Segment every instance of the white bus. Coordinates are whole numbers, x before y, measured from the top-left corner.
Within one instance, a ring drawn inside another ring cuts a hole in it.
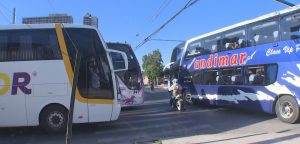
[[[67,116],[69,108],[76,55],[77,52],[81,54],[81,64],[79,70],[78,82],[75,97],[75,103],[73,121],[75,123],[83,123],[100,122],[116,120],[119,116],[121,107],[119,101],[117,88],[114,74],[113,70],[112,63],[108,57],[110,52],[121,55],[124,60],[119,70],[127,70],[128,64],[126,54],[122,52],[108,50],[104,41],[98,30],[89,26],[66,24],[38,24],[34,25],[13,25],[0,27],[0,123],[0,127],[31,126],[41,126],[51,132],[65,131],[67,123]]]
[[[121,102],[120,102],[122,107],[131,106],[135,106],[140,105],[144,103],[144,86],[142,74],[140,66],[136,57],[130,45],[125,43],[120,43],[114,42],[116,43],[109,42],[107,45],[109,49],[121,51],[125,53],[128,59],[128,70],[126,71],[119,71],[115,73],[117,77],[118,82],[121,92]],[[112,55],[109,56],[111,57],[113,64],[113,66],[116,67],[121,64],[118,63],[120,57]]]

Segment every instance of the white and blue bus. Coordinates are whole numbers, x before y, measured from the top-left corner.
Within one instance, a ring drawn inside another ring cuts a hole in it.
[[[116,43],[108,42],[107,45],[109,49],[121,51],[125,53],[126,53],[128,60],[128,70],[124,71],[118,71],[115,73],[117,77],[121,93],[121,105],[124,106],[133,106],[140,105],[144,103],[144,88],[143,79],[140,66],[136,57],[130,45],[129,45],[125,43]],[[118,60],[120,58],[114,55],[111,55],[114,67],[118,66],[119,65]]]
[[[173,79],[177,79],[181,81],[178,83],[187,83],[187,80],[191,80],[189,79],[181,78],[181,79],[179,78],[181,70],[180,69],[180,64],[184,48],[185,44],[185,42],[182,42],[175,47],[172,52],[171,57],[170,63],[166,64],[163,70],[164,74],[164,77],[166,77],[168,86],[168,90],[170,88],[173,83]],[[192,104],[191,98],[191,94],[189,93],[190,92],[185,90],[188,89],[187,85],[182,85],[184,90],[184,99],[186,103]]]
[[[179,68],[182,54],[185,42],[183,42],[179,44],[173,49],[171,56],[170,63],[166,64],[163,70],[166,75],[166,76],[168,80],[168,88],[172,85],[172,81],[174,78],[178,79],[179,73]]]
[[[291,123],[295,123],[299,118],[300,94],[300,6],[290,8],[269,14],[208,33],[191,39],[186,42],[184,52],[181,59],[180,66],[179,78],[182,84],[188,87],[193,101],[212,105],[232,107],[259,111],[276,114],[278,118],[284,122]],[[185,81],[183,79],[190,79]]]
[[[119,116],[121,107],[118,98],[117,85],[111,60],[108,58],[109,52],[103,39],[98,30],[89,26],[66,24],[37,24],[33,25],[12,25],[0,27],[0,123],[0,127],[31,126],[43,126],[47,131],[54,132],[62,131],[66,129],[68,111],[70,103],[74,72],[74,67],[77,53],[80,53],[81,57],[78,80],[75,97],[75,103],[73,123],[85,123],[100,122],[116,120]],[[128,66],[126,54],[122,52],[112,51],[111,53],[123,57],[123,61],[120,65],[120,70],[126,70]]]

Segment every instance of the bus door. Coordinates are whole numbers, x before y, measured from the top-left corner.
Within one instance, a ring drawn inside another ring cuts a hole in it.
[[[103,56],[90,56],[84,59],[86,60],[81,64],[84,64],[80,67],[83,68],[86,74],[80,76],[86,77],[88,104],[89,120],[90,122],[105,121],[109,121],[111,117],[113,100],[114,98],[114,87],[112,81],[111,73],[107,59],[102,57]]]
[[[79,91],[79,95],[82,104],[87,104],[87,110],[88,114],[89,122],[110,121],[112,115],[114,102],[115,96],[114,87],[114,83],[115,79],[112,79],[112,74],[109,62],[107,56],[108,56],[101,39],[98,33],[95,29],[90,29],[68,28],[64,28],[64,35],[68,52],[73,69],[74,67],[76,58],[76,54],[78,51],[81,55],[81,59],[79,73],[78,78],[77,87]],[[126,64],[126,68],[128,68],[128,61]],[[77,109],[76,106],[75,104],[75,109]]]
[[[69,28],[65,28],[63,30],[69,57],[72,65],[72,69],[74,69],[77,52],[81,54],[81,59],[78,77],[77,87],[79,92],[80,102],[78,105],[75,105],[75,110],[79,111],[84,112],[86,106],[86,112],[88,116],[89,122],[110,121],[111,117],[113,100],[114,98],[114,92],[110,68],[106,52],[98,34],[96,30],[92,29]]]
[[[113,109],[113,105],[118,104],[114,99],[120,99],[120,97],[114,88],[117,83],[113,83],[113,79],[115,82],[116,80],[114,76],[112,80],[112,74],[107,57],[105,53],[99,56],[90,56],[86,59],[85,64],[81,67],[85,67],[86,72],[87,84],[88,105],[89,115],[89,122],[106,121],[110,121],[112,115]],[[111,56],[118,58],[118,61],[112,61],[117,64],[115,65],[119,67],[115,67],[113,72],[120,71],[124,71],[128,69],[128,63],[126,54],[122,52],[109,50]]]

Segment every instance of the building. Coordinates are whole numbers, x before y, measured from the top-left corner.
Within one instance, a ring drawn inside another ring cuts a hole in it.
[[[49,14],[48,16],[42,17],[31,17],[23,18],[22,23],[25,24],[35,24],[52,23],[73,23],[73,17],[66,14]]]
[[[84,25],[88,25],[93,26],[98,28],[98,17],[93,16],[89,13],[87,13],[83,18],[83,23]]]

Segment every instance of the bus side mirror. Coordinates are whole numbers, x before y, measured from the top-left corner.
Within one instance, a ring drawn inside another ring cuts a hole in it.
[[[111,49],[107,50],[109,53],[109,55],[111,59],[113,66],[114,73],[115,72],[120,71],[124,71],[128,70],[128,59],[126,53],[120,51],[114,50],[109,50]]]

